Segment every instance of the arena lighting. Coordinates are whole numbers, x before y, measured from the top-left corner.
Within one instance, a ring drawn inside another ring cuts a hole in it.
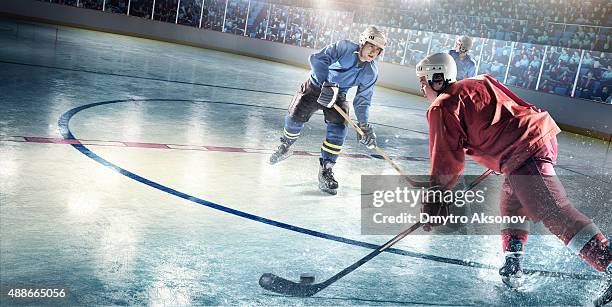
[[[335,5],[334,1],[330,0],[316,0],[314,3],[316,8],[323,8],[332,7]]]

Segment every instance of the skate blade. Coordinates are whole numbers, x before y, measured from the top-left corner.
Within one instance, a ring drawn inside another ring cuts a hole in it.
[[[522,277],[502,277],[502,282],[508,287],[512,289],[518,289],[525,285],[525,278],[521,276]]]
[[[276,158],[272,157],[270,157],[269,161],[270,165],[274,165],[288,158],[293,155],[293,151],[292,151]]]
[[[320,190],[331,195],[337,195],[337,189],[330,189],[319,186]]]
[[[612,302],[612,294],[611,296],[612,290],[612,284],[608,284],[606,290],[605,286],[603,290],[592,302],[593,306],[597,307],[604,306],[608,306],[608,304]]]

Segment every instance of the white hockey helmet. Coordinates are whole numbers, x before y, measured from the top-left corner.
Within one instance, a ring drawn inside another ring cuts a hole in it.
[[[463,35],[462,36],[458,36],[455,41],[455,45],[454,49],[458,49],[463,52],[467,52],[472,49],[473,44],[473,40],[469,36]]]
[[[425,77],[429,83],[443,81],[447,85],[456,81],[457,73],[457,66],[452,56],[446,53],[436,53],[428,56],[421,60],[416,66],[416,72],[417,78]]]
[[[387,43],[387,39],[385,34],[379,30],[374,26],[369,26],[359,35],[359,45],[362,46],[367,42],[368,42],[384,50]]]

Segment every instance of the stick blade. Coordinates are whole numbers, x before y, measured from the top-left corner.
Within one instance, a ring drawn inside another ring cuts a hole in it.
[[[320,284],[303,284],[294,282],[275,275],[271,273],[265,273],[260,277],[259,281],[259,285],[266,290],[285,295],[300,297],[309,297],[313,295],[321,290]]]

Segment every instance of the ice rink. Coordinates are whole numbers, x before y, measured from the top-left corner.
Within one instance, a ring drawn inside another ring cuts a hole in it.
[[[305,69],[238,55],[118,35],[0,19],[0,284],[3,295],[10,288],[67,288],[68,298],[49,304],[104,305],[582,305],[589,302],[601,277],[551,235],[530,236],[525,267],[531,271],[530,285],[516,291],[504,288],[496,271],[503,260],[499,235],[412,235],[312,298],[285,297],[265,291],[258,284],[259,275],[269,272],[297,281],[301,272],[315,273],[318,282],[328,278],[392,237],[360,234],[360,175],[396,174],[387,163],[360,145],[350,130],[334,172],[341,186],[336,197],[319,192],[317,179],[319,148],[326,132],[321,112],[316,113],[295,145],[298,154],[272,167],[267,162],[282,132],[284,116],[293,94],[309,74]],[[607,234],[612,235],[612,156],[609,143],[565,133],[559,136],[560,155],[557,169],[573,202]],[[378,87],[375,91],[370,116],[381,146],[408,174],[423,175],[429,172],[426,103],[424,98]],[[478,175],[486,170],[469,160],[465,174]]]

